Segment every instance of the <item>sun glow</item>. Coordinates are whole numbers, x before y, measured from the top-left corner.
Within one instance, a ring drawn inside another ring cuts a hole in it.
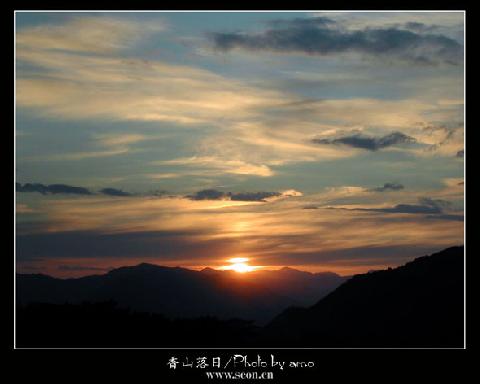
[[[230,265],[222,267],[221,269],[228,270],[232,270],[239,273],[243,273],[250,272],[256,269],[258,267],[248,265],[248,263],[247,263],[249,259],[244,257],[236,257],[228,260],[230,264]]]
[[[235,264],[240,263],[244,263],[248,262],[249,259],[244,257],[236,257],[228,260],[229,263]]]
[[[230,268],[236,272],[241,273],[249,272],[253,270],[255,268],[244,263],[235,263],[230,266]]]

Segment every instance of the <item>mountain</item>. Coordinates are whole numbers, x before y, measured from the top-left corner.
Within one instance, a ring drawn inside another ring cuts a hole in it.
[[[265,327],[261,344],[265,346],[338,347],[463,347],[464,339],[464,246],[449,248],[433,255],[418,258],[398,268],[372,272],[354,276],[310,308],[290,308],[281,314]]]
[[[145,265],[120,268],[104,275],[62,280],[42,275],[17,275],[17,309],[16,314],[17,346],[26,347],[303,347],[463,347],[464,323],[464,247],[453,247],[432,255],[418,258],[404,266],[353,276],[322,299],[309,307],[293,307],[286,310],[263,328],[247,320],[231,319],[234,315],[248,320],[247,314],[255,317],[255,310],[271,315],[275,306],[262,300],[278,300],[276,304],[286,305],[285,297],[280,295],[280,280],[294,292],[308,291],[309,282],[302,288],[294,284],[329,276],[304,273],[287,268],[266,273],[246,274],[208,269],[201,271]],[[138,308],[157,308],[160,312],[175,311],[198,317],[173,319],[145,309],[127,309],[132,302]],[[208,312],[228,314],[229,320],[204,315]],[[123,301],[123,307],[109,300],[99,301],[114,296]],[[279,290],[275,294],[265,286]],[[91,302],[82,302],[86,297]]]
[[[187,318],[183,319],[170,319],[160,314],[134,311],[119,307],[113,301],[75,304],[61,304],[33,303],[26,306],[18,306],[16,313],[16,346],[22,348],[80,348],[97,348],[101,347],[112,348],[151,348],[206,347],[251,346],[258,338],[260,328],[247,321],[239,319],[222,320],[212,317]]]
[[[285,268],[280,270],[258,271],[242,274],[231,271],[214,270],[210,268],[198,271],[178,267],[172,268],[143,263],[132,267],[122,267],[101,275],[95,275],[72,279],[60,279],[38,274],[17,274],[17,302],[20,306],[32,303],[48,303],[53,304],[115,301],[120,307],[145,312],[159,313],[171,318],[192,318],[204,316],[213,316],[221,319],[240,318],[254,321],[258,324],[265,324],[283,310],[293,305],[311,305],[334,289],[347,279],[332,273],[320,273],[316,274]]]
[[[210,268],[206,268],[201,272],[212,274],[223,275],[228,279],[234,278],[243,282],[262,284],[267,289],[280,295],[294,299],[300,305],[312,305],[342,283],[350,278],[350,276],[340,276],[331,272],[312,273],[298,270],[288,267],[284,267],[278,270],[258,270],[240,275],[233,272],[215,270]]]

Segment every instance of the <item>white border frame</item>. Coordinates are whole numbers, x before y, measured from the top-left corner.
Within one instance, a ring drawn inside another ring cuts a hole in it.
[[[15,187],[16,183],[16,14],[19,13],[304,13],[308,12],[327,13],[463,13],[464,39],[464,80],[463,84],[464,92],[464,191],[464,345],[463,349],[467,348],[466,341],[466,226],[466,184],[465,175],[466,153],[466,36],[466,10],[15,10],[14,13],[14,349],[75,349],[106,349],[104,350],[117,349],[148,350],[325,350],[345,350],[358,349],[362,350],[375,349],[383,349],[390,350],[405,349],[409,350],[418,349],[432,350],[430,349],[461,349],[463,348],[409,348],[381,347],[377,348],[367,347],[355,347],[329,348],[325,347],[313,348],[270,348],[266,347],[256,348],[234,347],[219,348],[197,347],[194,348],[182,347],[163,348],[165,347],[145,348],[112,347],[108,348],[85,348],[65,347],[51,348],[47,347],[43,348],[21,348],[16,346],[16,191]]]

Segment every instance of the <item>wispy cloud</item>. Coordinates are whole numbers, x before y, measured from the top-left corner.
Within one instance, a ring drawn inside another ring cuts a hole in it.
[[[97,158],[101,158],[115,156],[125,154],[129,152],[128,148],[121,147],[123,148],[109,149],[98,151],[86,151],[66,153],[53,154],[33,156],[27,157],[23,159],[26,161],[73,161],[86,159]]]
[[[434,199],[426,197],[418,198],[419,204],[408,204],[404,203],[389,207],[356,208],[347,208],[327,207],[331,209],[341,209],[376,212],[383,213],[405,214],[440,215],[436,218],[442,218],[451,219],[448,213],[455,210],[452,202],[440,199]]]
[[[114,20],[99,18],[73,19],[61,25],[25,29],[17,34],[17,60],[42,69],[46,74],[42,77],[37,70],[34,77],[28,72],[21,72],[17,82],[17,103],[21,106],[33,108],[43,115],[64,119],[86,119],[99,118],[150,121],[167,121],[182,124],[199,123],[225,119],[225,116],[239,116],[254,115],[259,107],[273,103],[281,97],[279,93],[248,86],[221,76],[207,70],[181,65],[174,65],[158,61],[149,61],[122,54],[120,48],[131,45],[133,39],[138,39],[157,31],[157,27],[123,19]]]
[[[206,265],[220,265],[228,257],[247,254],[255,265],[289,265],[297,254],[303,265],[321,267],[328,253],[368,247],[412,247],[433,246],[439,248],[460,242],[463,237],[463,223],[451,218],[442,220],[439,213],[435,220],[428,217],[431,213],[389,215],[383,212],[365,210],[301,209],[305,204],[303,198],[278,200],[271,204],[251,202],[212,200],[193,200],[182,198],[147,198],[143,197],[118,199],[98,196],[85,199],[58,199],[40,204],[39,209],[47,213],[49,220],[33,231],[22,231],[21,246],[17,251],[20,259],[54,257],[57,264],[64,264],[65,254],[81,259],[99,260],[103,257],[114,257],[118,263],[141,257],[163,263]],[[354,260],[363,265],[355,271],[365,271],[376,265],[387,263],[391,254],[387,252],[380,255],[375,261],[361,254],[349,259],[349,268],[356,264]],[[341,270],[342,262],[340,257],[336,262],[330,258],[329,265],[332,270]],[[436,210],[432,205],[428,212]],[[307,260],[301,255],[310,255]]]
[[[28,161],[75,161],[87,159],[110,157],[127,154],[132,152],[132,145],[139,142],[147,140],[147,136],[136,134],[103,134],[101,135],[94,135],[92,139],[92,146],[98,149],[94,150],[73,152],[58,153],[25,157],[22,159]]]
[[[188,174],[174,173],[153,173],[149,174],[146,174],[145,176],[152,179],[172,179],[179,178],[184,176],[188,176]]]
[[[165,30],[165,24],[160,22],[150,23],[138,23],[123,19],[111,17],[77,17],[72,18],[67,22],[63,24],[50,24],[31,27],[18,32],[16,37],[17,49],[50,50],[87,53],[96,53],[101,54],[110,53],[128,47],[134,42],[148,34]]]
[[[136,36],[150,37],[158,31],[156,27],[125,19],[104,20],[100,17],[83,21],[72,19],[61,24],[21,30],[21,43],[17,48],[17,61],[29,65],[18,72],[17,85],[17,103],[20,108],[25,107],[46,118],[59,119],[93,119],[97,121],[152,121],[173,123],[179,126],[197,127],[201,130],[208,125],[210,132],[192,144],[191,153],[197,154],[192,162],[186,158],[174,159],[177,165],[194,168],[205,173],[248,175],[267,177],[276,174],[274,166],[297,162],[309,162],[354,156],[358,153],[338,145],[318,146],[310,140],[317,134],[325,135],[352,126],[368,131],[374,126],[374,132],[368,135],[366,147],[377,149],[387,144],[386,132],[401,131],[405,136],[412,137],[411,127],[435,111],[443,113],[458,113],[449,106],[413,99],[388,100],[360,98],[338,99],[306,99],[291,92],[227,77],[205,69],[153,60],[146,60],[126,55],[124,48],[133,43],[118,26],[125,24],[125,31]],[[135,133],[116,137],[95,137],[91,149],[60,154],[52,154],[24,157],[33,161],[56,161],[89,159],[125,155],[134,151],[133,146],[144,139]],[[108,37],[106,44],[113,49],[96,49],[94,36],[102,36],[102,32]],[[56,35],[62,35],[74,40],[69,50],[53,47],[71,44]],[[174,174],[169,169],[155,174]],[[144,31],[139,35],[135,34],[136,28]],[[95,28],[108,31],[94,33]]]
[[[209,174],[221,171],[225,173],[240,175],[251,175],[265,177],[273,176],[274,172],[271,168],[263,164],[254,164],[239,160],[227,160],[211,156],[191,156],[193,157],[188,157],[162,161],[154,161],[152,165],[170,165],[189,166],[189,167],[201,169],[203,174]]]
[[[102,145],[108,147],[122,147],[139,142],[147,140],[149,137],[139,134],[102,134],[98,135],[95,135],[95,139]]]
[[[65,273],[147,260],[176,265],[221,265],[226,257],[249,257],[257,266],[294,264],[359,272],[397,261],[416,250],[435,249],[463,242],[463,187],[461,155],[464,147],[462,65],[463,48],[461,16],[444,13],[387,14],[341,13],[301,19],[277,20],[263,24],[254,32],[221,32],[211,35],[218,52],[212,52],[203,33],[221,23],[202,24],[215,14],[185,28],[179,24],[183,15],[126,15],[111,17],[82,15],[32,16],[17,24],[17,126],[23,134],[17,137],[18,179],[44,181],[17,185],[17,225],[19,261],[38,262]],[[246,16],[237,24],[233,16],[232,27],[259,27],[255,17]],[[170,19],[175,27],[166,32],[162,19]],[[209,56],[197,56],[198,48],[209,50]]]
[[[419,124],[419,128],[418,135],[422,141],[429,145],[425,150],[428,152],[439,154],[446,156],[456,156],[459,152],[463,151],[464,139],[464,126],[463,122],[453,121],[448,121],[441,123],[427,123]]]
[[[18,214],[23,214],[34,213],[36,212],[35,209],[34,209],[30,207],[26,204],[22,203],[17,203],[16,206],[15,212]]]

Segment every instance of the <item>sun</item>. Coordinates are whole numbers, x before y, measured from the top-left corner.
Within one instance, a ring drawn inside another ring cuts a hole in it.
[[[232,264],[229,265],[224,267],[223,269],[230,270],[232,270],[239,273],[243,273],[250,272],[256,269],[256,267],[248,265],[248,258],[240,257],[235,257],[237,258],[232,258],[227,261]]]
[[[236,271],[234,272],[242,273],[249,272],[255,269],[254,268],[254,267],[247,265],[249,264],[241,263],[235,263],[230,266],[230,269]]]

